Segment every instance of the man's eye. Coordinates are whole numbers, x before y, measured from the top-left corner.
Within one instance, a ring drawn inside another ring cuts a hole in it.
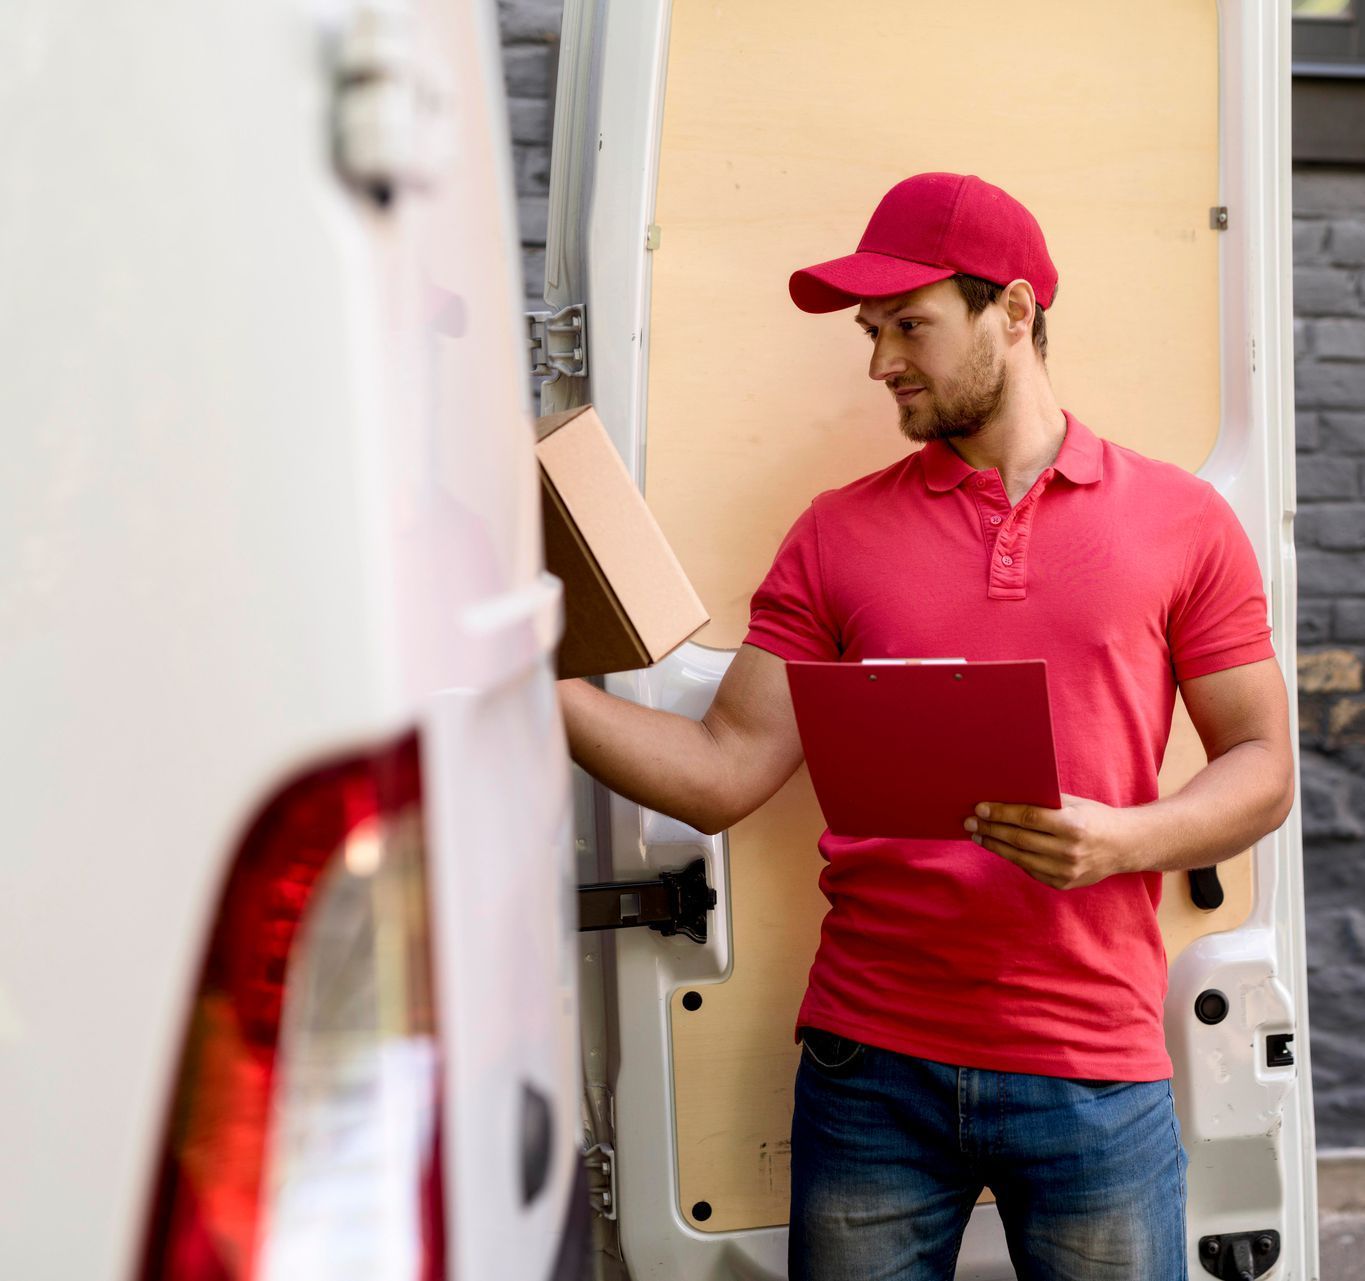
[[[912,329],[917,327],[919,322],[908,320],[904,320],[898,323],[903,332],[910,332]]]
[[[875,340],[878,331],[874,328],[868,328],[863,331],[866,337],[871,340]]]

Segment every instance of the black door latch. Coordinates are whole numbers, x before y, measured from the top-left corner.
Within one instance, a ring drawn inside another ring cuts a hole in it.
[[[579,931],[647,926],[666,936],[682,933],[699,944],[707,941],[708,913],[716,906],[716,891],[707,884],[704,858],[697,858],[680,870],[662,872],[658,879],[588,884],[579,887]]]
[[[1280,1252],[1280,1235],[1274,1230],[1207,1236],[1200,1239],[1199,1258],[1204,1269],[1216,1277],[1234,1281],[1254,1281],[1269,1269],[1278,1259]]]
[[[1224,901],[1224,891],[1221,885],[1216,867],[1210,866],[1188,870],[1188,877],[1191,899],[1197,908],[1207,911],[1216,910]]]

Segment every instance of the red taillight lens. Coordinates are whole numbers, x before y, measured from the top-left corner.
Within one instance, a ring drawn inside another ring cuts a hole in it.
[[[142,1271],[143,1281],[259,1281],[263,1278],[350,1275],[439,1278],[445,1274],[440,1180],[437,1042],[432,1002],[418,742],[410,735],[389,749],[327,765],[287,785],[259,812],[233,861],[190,1016]]]

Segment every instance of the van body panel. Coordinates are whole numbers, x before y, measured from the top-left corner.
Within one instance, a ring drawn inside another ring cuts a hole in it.
[[[337,172],[338,57],[363,4],[190,8],[144,0],[108,12],[77,1],[16,2],[0,13],[3,306],[0,332],[10,358],[0,397],[10,456],[0,478],[0,603],[9,904],[0,938],[0,1231],[7,1273],[32,1278],[127,1278],[139,1257],[192,995],[223,882],[245,823],[283,782],[328,760],[419,729],[424,762],[442,1057],[447,1246],[455,1276],[549,1276],[576,1190],[579,1087],[566,759],[551,662],[561,626],[560,584],[543,573],[500,51],[492,3],[389,6],[420,53],[450,150],[421,185],[398,184],[384,203]],[[534,1198],[522,1188],[528,1088],[549,1104],[550,1161]]]

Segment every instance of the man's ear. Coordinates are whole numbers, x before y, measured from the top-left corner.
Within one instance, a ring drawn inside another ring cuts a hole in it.
[[[1000,300],[1006,311],[1007,319],[1007,332],[1011,341],[1022,340],[1031,341],[1033,320],[1036,309],[1036,300],[1032,286],[1025,279],[1015,279],[1007,285]]]

